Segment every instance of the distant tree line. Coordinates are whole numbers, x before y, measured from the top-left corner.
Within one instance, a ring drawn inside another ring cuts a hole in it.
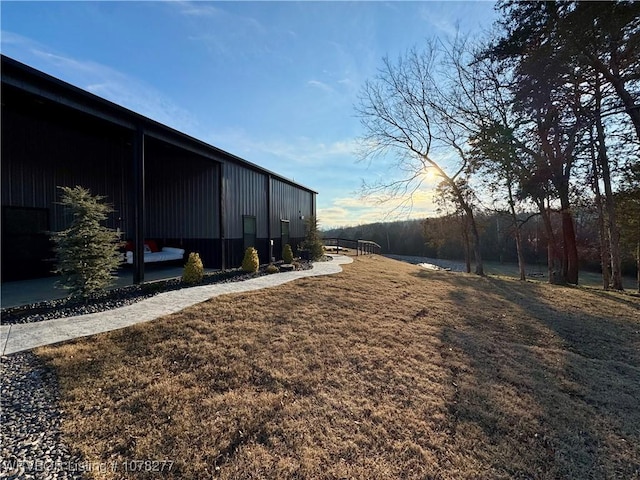
[[[323,238],[335,238],[372,240],[381,245],[383,253],[440,259],[461,260],[472,263],[473,255],[465,241],[465,220],[459,212],[430,218],[376,223],[335,228],[322,231]],[[509,263],[519,262],[512,219],[508,212],[482,211],[476,213],[483,258],[490,261]],[[597,207],[592,203],[575,210],[576,239],[580,268],[588,271],[601,272],[600,243],[597,218]],[[640,189],[634,189],[635,200],[628,200],[630,192],[618,195],[621,211],[622,224],[622,273],[630,275],[636,272],[636,259],[640,229]],[[543,269],[547,266],[548,238],[541,217],[535,213],[521,213],[517,217],[520,224],[520,234],[522,238],[522,253],[525,264],[531,266],[536,265]],[[550,218],[554,231],[561,229],[561,215],[553,214]]]
[[[501,13],[490,38],[473,44],[461,35],[448,43],[433,39],[422,49],[412,48],[395,60],[385,58],[377,76],[364,84],[356,110],[364,129],[362,158],[373,162],[384,157],[390,173],[363,187],[363,195],[410,200],[423,185],[428,170],[440,177],[438,192],[445,220],[427,220],[429,232],[459,228],[457,255],[466,258],[468,270],[473,262],[476,274],[483,275],[483,259],[514,253],[505,246],[514,244],[521,279],[525,279],[525,264],[532,254],[532,230],[535,223],[536,258],[546,258],[549,282],[578,284],[580,266],[597,262],[603,272],[603,288],[622,289],[622,273],[632,250],[637,270],[640,265],[639,191],[640,125],[640,1],[586,2],[575,1],[535,2],[500,1],[497,6]],[[432,238],[424,248],[437,248],[439,254],[454,248],[454,234],[448,234],[446,243]],[[511,236],[491,239],[500,229]]]

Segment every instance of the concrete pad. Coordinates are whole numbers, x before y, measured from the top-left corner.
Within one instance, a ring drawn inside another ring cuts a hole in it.
[[[3,308],[7,308],[34,303],[64,298],[69,294],[67,290],[55,287],[60,277],[54,276],[50,277],[18,281],[3,282],[0,289],[0,302]],[[147,268],[145,272],[145,283],[182,277],[183,267],[163,266],[158,265],[152,268]],[[131,269],[123,268],[118,273],[114,283],[109,289],[125,287],[133,285],[133,275]],[[219,270],[213,269],[205,269],[205,273],[212,273]]]
[[[311,270],[288,272],[264,276],[240,282],[192,287],[163,293],[128,306],[102,312],[32,323],[0,326],[0,344],[4,355],[82,337],[114,330],[145,322],[180,311],[188,307],[220,295],[252,291],[281,285],[297,279],[338,273],[342,270],[341,265],[354,262],[352,258],[340,255],[332,255],[333,260],[328,262],[316,262]]]

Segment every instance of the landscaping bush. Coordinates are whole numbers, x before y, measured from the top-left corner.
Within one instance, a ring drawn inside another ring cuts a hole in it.
[[[319,261],[324,255],[324,245],[318,229],[318,222],[316,216],[310,216],[305,222],[306,234],[305,239],[302,243],[302,248],[309,251],[309,259],[313,261]]]
[[[245,252],[244,258],[242,264],[242,271],[253,273],[258,271],[259,267],[259,259],[257,250],[253,247],[248,247]]]
[[[120,233],[101,224],[114,209],[109,205],[102,202],[106,197],[91,194],[90,190],[77,186],[75,187],[59,187],[62,192],[60,204],[72,215],[72,221],[67,229],[52,233],[52,238],[55,244],[56,264],[55,272],[61,275],[60,285],[70,291],[71,295],[87,298],[92,294],[105,290],[115,279],[114,273],[123,260],[119,248],[121,244]]]
[[[280,271],[278,267],[272,264],[271,264],[267,266],[266,271],[269,274],[274,274],[279,272]]]
[[[201,282],[203,278],[204,274],[204,267],[201,258],[197,252],[190,253],[186,265],[185,263],[182,279],[183,282],[189,284],[195,284]]]
[[[294,256],[290,245],[289,244],[285,244],[283,250],[283,262],[286,264],[291,264],[293,261]]]

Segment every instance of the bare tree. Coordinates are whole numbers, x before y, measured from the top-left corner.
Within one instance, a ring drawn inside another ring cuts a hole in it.
[[[469,184],[468,178],[471,173],[467,130],[458,122],[454,121],[456,105],[451,102],[454,92],[447,88],[447,79],[455,76],[456,72],[449,69],[448,53],[442,44],[431,41],[423,51],[412,49],[395,62],[385,58],[377,76],[372,80],[366,82],[361,92],[356,110],[364,128],[362,158],[372,160],[380,158],[388,159],[390,153],[394,159],[389,166],[390,176],[372,184],[363,184],[363,194],[383,199],[403,199],[410,204],[414,195],[423,185],[427,171],[432,170],[447,186],[457,204],[464,213],[469,223],[473,244],[476,274],[484,275],[479,233],[472,204],[468,201],[468,193],[460,187]]]

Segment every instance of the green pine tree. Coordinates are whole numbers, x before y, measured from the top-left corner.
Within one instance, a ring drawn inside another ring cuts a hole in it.
[[[318,222],[316,216],[309,216],[305,223],[306,231],[306,237],[302,244],[302,248],[308,250],[312,261],[319,261],[324,255],[324,245],[318,227]]]
[[[123,260],[119,252],[120,240],[119,233],[101,224],[113,210],[110,205],[103,203],[105,197],[93,194],[87,189],[78,186],[74,187],[59,187],[62,192],[60,204],[72,215],[72,221],[67,229],[51,234],[55,243],[56,259],[56,272],[62,276],[59,285],[70,290],[70,294],[86,298],[107,288],[115,279],[114,273]]]

